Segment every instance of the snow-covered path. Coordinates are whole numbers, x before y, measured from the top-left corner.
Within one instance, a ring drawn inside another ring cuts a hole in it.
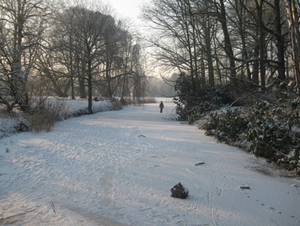
[[[56,124],[52,132],[39,134],[23,133],[0,140],[0,224],[15,222],[11,225],[95,225],[118,226],[124,225],[147,226],[189,225],[194,226],[214,225],[231,226],[249,225],[254,226],[280,225],[293,226],[300,225],[300,183],[298,179],[291,179],[268,176],[252,168],[264,169],[265,162],[236,148],[217,143],[215,139],[206,136],[195,127],[167,119],[175,105],[165,102],[164,114],[160,114],[158,104],[148,104],[142,107],[128,107],[121,111],[112,111],[74,118]],[[190,195],[184,200],[172,198],[170,190],[179,181],[189,190]],[[247,186],[251,189],[240,189]]]

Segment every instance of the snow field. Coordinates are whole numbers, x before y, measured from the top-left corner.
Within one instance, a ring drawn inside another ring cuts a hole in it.
[[[164,113],[160,115],[158,104],[150,104],[140,107],[127,107],[121,111],[112,111],[72,118],[56,124],[52,132],[39,134],[23,133],[0,140],[0,219],[15,220],[14,225],[103,225],[111,226],[130,225],[144,226],[173,225],[187,225],[191,226],[218,225],[238,226],[242,225],[257,226],[274,225],[300,225],[300,184],[298,179],[273,177],[257,172],[256,168],[264,169],[267,163],[236,148],[217,143],[213,138],[205,136],[202,131],[195,127],[170,120],[169,115],[175,107],[172,103],[165,103]],[[189,190],[189,197],[184,200],[172,198],[170,190],[179,181]],[[240,189],[241,185],[251,189]],[[195,166],[198,162],[204,162],[204,164]],[[15,217],[7,219],[10,215]]]

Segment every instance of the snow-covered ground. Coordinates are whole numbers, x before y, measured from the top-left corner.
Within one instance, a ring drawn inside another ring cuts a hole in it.
[[[3,112],[0,116],[0,139],[6,136],[9,136],[17,131],[20,123],[21,122],[25,124],[29,124],[28,120],[25,115],[19,112],[20,113],[14,113],[18,116],[13,117],[12,118],[10,114],[4,114],[4,110],[0,108]],[[80,111],[81,111],[81,115],[83,112],[87,112],[88,103],[86,99],[79,99],[75,100],[69,99],[63,99],[59,100],[52,98],[48,98],[48,102],[49,101],[53,103],[57,102],[57,103],[61,102],[65,105],[68,116],[71,116]],[[97,102],[93,101],[93,111],[96,112],[108,111],[108,110],[112,109],[113,105],[112,101],[107,100],[103,100],[105,101],[99,101]]]
[[[283,178],[269,174],[264,161],[233,147],[218,143],[213,138],[205,136],[204,132],[195,127],[170,120],[169,116],[175,106],[171,103],[165,103],[164,113],[160,115],[158,103],[135,107],[127,107],[120,111],[109,111],[73,118],[57,123],[51,132],[37,134],[24,132],[0,140],[0,224],[21,225],[80,225],[91,226],[95,225],[118,226],[125,225],[148,226],[187,225],[191,226],[218,225],[227,226],[284,225],[293,226],[300,225],[300,180],[295,178]],[[172,199],[170,189],[180,181],[189,191],[188,199]]]

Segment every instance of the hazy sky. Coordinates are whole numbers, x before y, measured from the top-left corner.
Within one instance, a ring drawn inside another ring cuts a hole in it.
[[[140,12],[140,8],[138,8],[144,4],[144,3],[148,3],[152,0],[108,0],[110,1],[106,1],[110,4],[115,8],[117,12],[120,16],[125,17],[131,18],[135,20],[137,19]]]

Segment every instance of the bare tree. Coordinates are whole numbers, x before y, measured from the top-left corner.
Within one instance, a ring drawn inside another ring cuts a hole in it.
[[[224,37],[224,47],[225,51],[229,58],[230,66],[230,78],[232,82],[232,84],[236,85],[236,65],[234,57],[233,47],[229,32],[228,28],[227,17],[226,8],[224,2],[224,0],[218,0],[220,1],[216,1],[215,4],[217,9],[218,17],[219,22],[221,23]]]
[[[0,6],[0,78],[1,87],[0,90],[0,103],[5,104],[10,111],[17,103],[23,111],[30,111],[30,98],[28,88],[28,79],[37,59],[37,51],[40,47],[45,29],[47,8],[42,0],[33,0],[29,1],[25,0],[2,0]]]
[[[135,74],[136,64],[134,59],[138,59],[134,56],[134,48],[136,41],[134,35],[133,35],[129,32],[127,26],[129,25],[122,25],[122,29],[119,30],[120,40],[119,49],[118,53],[119,58],[116,62],[115,79],[117,78],[119,81],[118,88],[115,89],[119,89],[119,93],[120,97],[123,102],[125,96],[130,96],[131,92],[131,89],[133,85],[133,78]]]
[[[93,113],[92,106],[92,85],[93,77],[95,70],[98,66],[104,62],[103,56],[104,40],[104,25],[110,17],[102,14],[99,12],[95,12],[81,8],[78,8],[76,20],[75,25],[75,34],[77,38],[76,41],[81,48],[78,50],[82,52],[83,69],[85,73],[83,78],[87,81],[88,93],[88,109],[89,113]]]
[[[39,76],[39,80],[44,82],[41,83],[44,84],[44,95],[57,95],[60,97],[66,97],[68,96],[68,92],[72,85],[72,81],[70,77],[69,77],[63,64],[59,61],[58,61],[54,51],[53,51],[48,48],[44,49],[41,49],[38,58],[37,64]]]
[[[104,26],[104,38],[105,58],[105,75],[108,93],[108,96],[111,97],[113,96],[112,77],[112,73],[114,70],[113,66],[118,66],[117,62],[118,60],[118,55],[120,47],[119,45],[121,37],[120,38],[121,32],[115,25],[115,21],[111,16],[106,22]]]
[[[206,76],[201,75],[200,71],[204,72],[201,62],[201,54],[203,57],[203,50],[200,45],[199,41],[201,38],[199,26],[202,26],[198,21],[199,12],[197,10],[197,6],[195,1],[185,0],[179,0],[175,1],[165,0],[162,1],[154,0],[152,7],[146,8],[145,7],[143,15],[145,19],[153,24],[153,28],[157,31],[156,38],[149,40],[153,47],[156,47],[157,51],[154,53],[155,57],[159,61],[161,65],[170,68],[177,69],[180,71],[187,72],[192,82],[192,88],[194,93],[199,93],[201,87],[200,82],[204,83],[203,80]]]

